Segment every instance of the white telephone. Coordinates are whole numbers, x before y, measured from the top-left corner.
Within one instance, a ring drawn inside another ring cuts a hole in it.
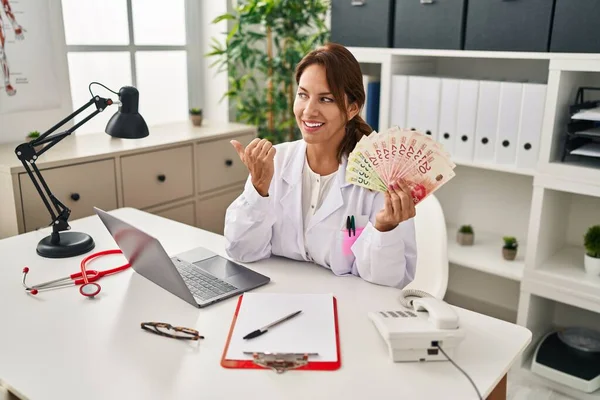
[[[423,291],[411,289],[401,291],[400,302],[403,307],[395,307],[382,310],[369,312],[368,315],[388,345],[390,356],[394,362],[405,361],[425,361],[448,360],[440,348],[451,358],[454,348],[463,340],[465,335],[464,330],[459,327],[459,319],[454,309],[442,300],[438,299]]]

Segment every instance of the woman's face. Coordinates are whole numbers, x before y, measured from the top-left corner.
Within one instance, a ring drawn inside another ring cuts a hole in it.
[[[327,82],[325,68],[317,64],[312,64],[305,69],[300,78],[297,93],[294,104],[294,113],[297,123],[301,130],[304,140],[310,144],[315,144],[330,143],[336,146],[343,138],[345,131],[346,120],[330,92]],[[350,117],[355,116],[351,114]]]

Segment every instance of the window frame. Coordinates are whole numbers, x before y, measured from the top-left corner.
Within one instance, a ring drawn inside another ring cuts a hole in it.
[[[203,73],[204,63],[202,62],[200,30],[198,26],[201,19],[201,8],[196,0],[184,0],[186,45],[136,45],[134,40],[133,13],[132,0],[126,0],[129,45],[70,45],[65,43],[67,58],[69,53],[104,52],[129,52],[132,82],[132,86],[137,87],[136,51],[185,51],[187,56],[188,100],[189,107],[203,107],[203,94],[201,88],[201,78]],[[68,71],[70,93],[70,71]],[[63,31],[65,23],[63,19]],[[69,99],[73,95],[69,93]]]

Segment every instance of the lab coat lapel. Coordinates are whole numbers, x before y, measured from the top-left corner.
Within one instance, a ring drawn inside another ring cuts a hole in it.
[[[292,227],[299,227],[297,237],[297,246],[303,253],[304,249],[304,243],[302,207],[302,169],[305,161],[306,143],[301,139],[293,154],[292,153],[283,167],[282,174],[283,181],[285,182],[280,201],[281,206],[284,211],[285,218],[290,219],[290,232],[294,230]]]
[[[329,192],[323,202],[320,208],[316,212],[309,222],[308,230],[312,229],[317,224],[324,220],[344,205],[344,200],[342,192],[343,188],[349,185],[349,183],[345,182],[345,175],[347,163],[346,157],[344,157],[338,168],[337,176],[335,177],[335,181],[333,182]]]

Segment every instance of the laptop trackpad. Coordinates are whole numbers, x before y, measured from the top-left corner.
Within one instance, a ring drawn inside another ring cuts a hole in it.
[[[223,279],[239,274],[242,270],[239,266],[232,262],[220,256],[216,256],[211,258],[193,263],[197,266],[218,278]]]

